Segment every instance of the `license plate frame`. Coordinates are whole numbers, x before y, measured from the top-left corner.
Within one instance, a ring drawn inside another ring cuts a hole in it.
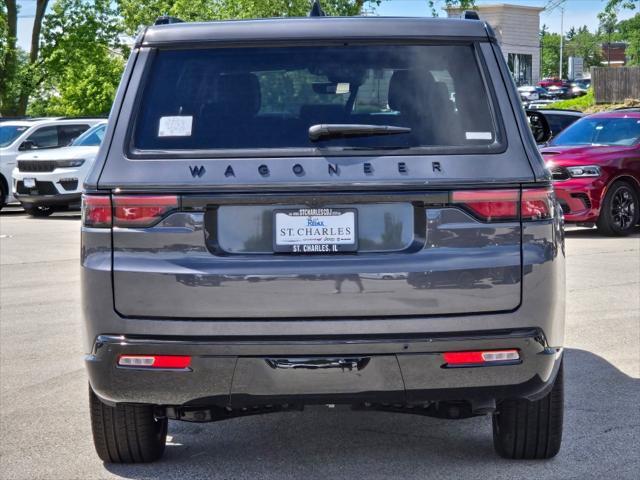
[[[326,255],[358,252],[358,221],[357,208],[337,208],[329,207],[305,208],[284,208],[274,210],[272,219],[273,229],[273,252],[278,253],[305,254],[322,254]],[[300,235],[296,231],[293,236],[289,230],[287,235],[280,235],[282,228],[291,229],[309,228],[313,230]],[[330,220],[329,224],[325,224],[325,220]],[[351,231],[346,231],[347,227],[351,227]]]
[[[36,188],[37,184],[36,182],[36,178],[28,177],[30,178],[24,178],[23,180],[23,184],[25,188],[30,189]]]

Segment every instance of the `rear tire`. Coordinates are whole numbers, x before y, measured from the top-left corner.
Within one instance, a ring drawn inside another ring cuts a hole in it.
[[[564,399],[563,368],[561,364],[551,391],[544,397],[536,401],[521,399],[504,401],[499,404],[497,412],[493,416],[493,437],[495,450],[502,457],[512,459],[548,459],[554,457],[560,449],[562,438]]]
[[[623,181],[615,181],[609,188],[602,204],[600,214],[597,223],[598,230],[602,233],[609,236],[625,236],[631,233],[633,229],[638,222],[640,217],[640,203],[638,191],[631,185]]]
[[[155,419],[152,405],[123,405],[119,404],[113,407],[102,403],[89,386],[91,424],[95,449],[98,455],[104,462],[113,463],[136,463],[151,462],[159,459],[163,456],[166,440],[168,419]]]
[[[37,217],[41,218],[43,217],[47,217],[51,215],[55,212],[54,208],[50,206],[38,205],[33,205],[31,206],[23,206],[27,214],[32,217]]]

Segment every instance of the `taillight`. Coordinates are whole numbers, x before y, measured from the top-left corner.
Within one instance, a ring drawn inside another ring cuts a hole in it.
[[[147,368],[174,369],[185,369],[189,367],[191,362],[191,356],[165,355],[121,355],[118,359],[118,365],[124,367]]]
[[[550,188],[543,188],[539,189],[524,189],[522,193],[521,208],[521,216],[523,221],[540,220],[547,219],[552,216],[553,194],[553,190]]]
[[[506,350],[473,351],[451,352],[447,352],[443,353],[443,358],[445,363],[444,367],[451,366],[479,366],[491,364],[512,364],[520,362],[520,356],[518,350],[514,349]]]
[[[147,227],[154,224],[170,211],[178,208],[179,204],[177,195],[114,195],[113,200],[113,204],[114,226],[123,227]]]
[[[102,228],[107,228],[112,226],[112,217],[111,200],[109,195],[100,195],[82,194],[82,224],[87,227]]]
[[[469,210],[477,217],[485,221],[505,221],[518,219],[518,212],[517,208],[519,197],[519,190],[471,190],[469,191],[454,191],[452,194],[452,203],[460,205]]]
[[[542,220],[552,217],[553,193],[552,188],[541,188],[539,189],[524,189],[521,196],[519,191],[514,189],[506,190],[484,190],[454,191],[451,198],[453,204],[459,205],[481,220],[489,222],[511,221],[516,220],[520,217],[523,221]]]
[[[82,212],[84,226],[98,228],[108,228],[112,226],[142,228],[152,226],[169,212],[179,207],[179,198],[175,195],[112,195],[96,195],[84,194]]]

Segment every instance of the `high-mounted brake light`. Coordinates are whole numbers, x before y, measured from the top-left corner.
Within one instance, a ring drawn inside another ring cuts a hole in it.
[[[498,221],[517,220],[518,216],[518,212],[517,208],[519,197],[519,190],[511,189],[513,190],[484,190],[454,191],[452,194],[452,203],[461,205],[472,212],[476,216],[485,221]]]
[[[82,224],[87,227],[104,228],[112,227],[112,218],[111,199],[109,195],[100,195],[82,194]]]
[[[521,206],[521,216],[523,221],[540,220],[551,218],[552,214],[553,196],[554,194],[552,188],[542,188],[538,189],[524,189],[522,193]]]
[[[113,198],[114,222],[114,226],[125,227],[146,227],[151,226],[161,219],[165,214],[172,210],[177,209],[179,204],[177,195],[115,195]]]
[[[121,355],[118,359],[118,365],[123,367],[146,368],[173,369],[185,369],[189,367],[191,362],[191,356],[161,355]]]
[[[473,351],[451,352],[446,352],[442,354],[445,362],[445,367],[452,366],[479,366],[491,364],[510,364],[520,362],[520,356],[518,350],[514,349],[506,350]]]

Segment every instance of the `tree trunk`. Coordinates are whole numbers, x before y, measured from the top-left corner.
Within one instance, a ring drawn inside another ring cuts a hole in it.
[[[0,71],[0,114],[3,116],[17,116],[17,110],[16,100],[8,87],[10,83],[15,77],[17,70],[17,52],[16,48],[17,36],[17,6],[15,0],[4,0],[7,11],[7,46],[3,63],[5,68]]]
[[[34,22],[31,39],[29,62],[32,66],[38,59],[40,43],[40,36],[44,17],[49,0],[37,0]],[[29,97],[31,93],[31,88],[23,88],[20,93],[18,108],[19,115],[25,115],[26,113]]]

